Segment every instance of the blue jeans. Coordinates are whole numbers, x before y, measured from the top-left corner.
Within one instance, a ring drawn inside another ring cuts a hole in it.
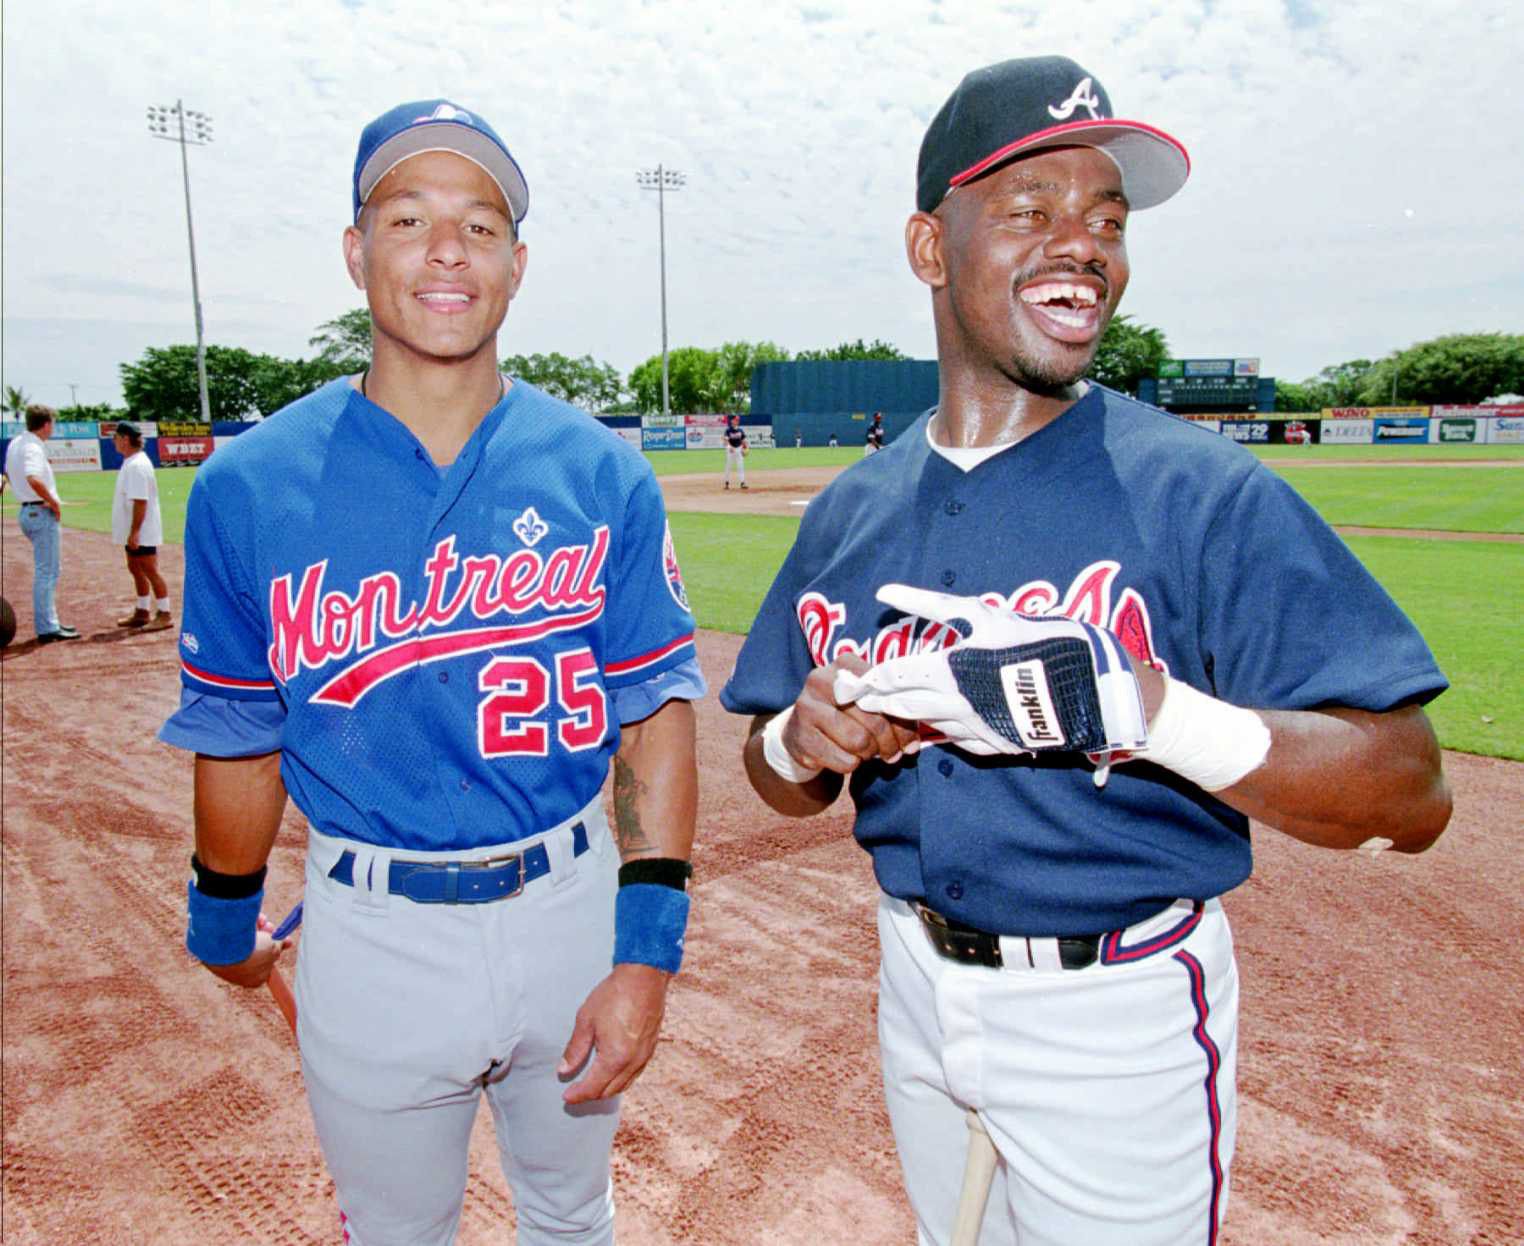
[[[19,525],[34,547],[33,611],[37,634],[42,635],[59,630],[61,625],[56,610],[55,597],[60,567],[60,524],[48,509],[39,505],[22,505],[19,514]]]

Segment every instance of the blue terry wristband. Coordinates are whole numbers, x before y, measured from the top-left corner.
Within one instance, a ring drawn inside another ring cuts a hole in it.
[[[691,900],[686,892],[658,884],[639,883],[620,887],[616,897],[614,963],[636,963],[649,965],[673,974],[678,973],[684,949],[684,938]]]
[[[188,886],[188,919],[186,947],[193,956],[210,966],[236,964],[250,957],[255,947],[257,925],[262,903],[263,890],[244,898],[232,900],[206,896],[189,881]]]

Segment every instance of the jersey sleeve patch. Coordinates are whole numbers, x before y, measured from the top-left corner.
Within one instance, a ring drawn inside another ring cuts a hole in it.
[[[692,612],[677,558],[669,520],[665,526],[663,553],[664,570],[668,589],[673,599],[682,610]]]

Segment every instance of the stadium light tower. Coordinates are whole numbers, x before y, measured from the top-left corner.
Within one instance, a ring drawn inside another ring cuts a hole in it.
[[[200,299],[192,219],[187,150],[190,145],[206,145],[213,141],[212,120],[207,114],[184,108],[182,101],[178,100],[173,106],[149,106],[147,110],[148,128],[152,137],[178,143],[181,148],[183,181],[186,209],[196,334],[196,352],[201,420],[209,424],[211,420],[205,358],[202,308]]]
[[[665,267],[664,195],[682,188],[686,180],[684,173],[666,168],[660,164],[654,169],[643,169],[636,172],[637,184],[643,189],[654,189],[658,192],[659,219],[662,347],[662,408],[664,417],[670,414]]]

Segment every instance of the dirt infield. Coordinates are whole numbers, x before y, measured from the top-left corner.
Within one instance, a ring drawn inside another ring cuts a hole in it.
[[[801,516],[810,499],[845,469],[838,467],[808,467],[752,472],[747,491],[734,486],[724,491],[720,473],[670,475],[659,478],[669,511],[678,511]],[[1444,540],[1475,540],[1511,543],[1524,542],[1524,534],[1459,532],[1440,530],[1339,526],[1335,529],[1345,536],[1397,536]],[[1285,463],[1279,459],[1269,466],[1366,466],[1435,467],[1504,466],[1524,469],[1524,460],[1431,462],[1424,460],[1389,463],[1310,461],[1303,463]]]
[[[177,696],[174,634],[124,635],[110,625],[130,585],[106,536],[64,533],[62,616],[88,639],[39,649],[31,643],[30,550],[10,515],[3,519],[3,585],[21,626],[0,667],[3,708],[3,1237],[6,1243],[338,1243],[331,1189],[305,1108],[293,1042],[267,994],[236,991],[189,964],[181,946],[189,835],[188,760],[152,739]],[[1228,899],[1243,972],[1240,1141],[1224,1242],[1237,1246],[1515,1243],[1524,1240],[1524,973],[1517,947],[1524,924],[1524,873],[1518,841],[1524,764],[1447,754],[1457,817],[1440,845],[1419,859],[1323,854],[1262,831],[1255,878]],[[735,766],[742,726],[710,699],[701,705],[702,800],[694,925],[658,1057],[628,1097],[614,1160],[623,1245],[908,1246],[914,1239],[878,1090],[874,1033],[873,880],[840,809],[803,824],[775,817],[753,797]],[[483,1114],[475,1140],[462,1244],[503,1243],[512,1213]],[[273,856],[268,910],[281,914],[298,897],[302,824],[291,814]],[[716,689],[728,671],[740,639],[704,633],[700,659]],[[180,548],[165,546],[161,561],[179,597]]]

